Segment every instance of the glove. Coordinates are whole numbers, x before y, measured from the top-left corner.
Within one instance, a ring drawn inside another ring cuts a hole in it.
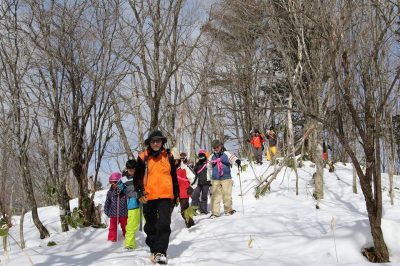
[[[187,189],[187,191],[186,191],[188,195],[192,195],[194,190],[190,185]]]
[[[137,193],[137,197],[140,203],[144,204],[147,203],[147,195],[148,193],[142,190],[138,190]]]
[[[176,208],[179,204],[180,200],[179,201],[179,196],[175,195],[173,200],[172,203]]]
[[[239,159],[238,158],[235,162],[239,168],[241,165],[241,160]]]

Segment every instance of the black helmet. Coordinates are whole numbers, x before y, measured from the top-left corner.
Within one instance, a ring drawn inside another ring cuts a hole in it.
[[[149,146],[150,144],[150,140],[153,139],[160,139],[162,140],[162,144],[165,144],[167,142],[167,138],[163,136],[162,132],[159,130],[155,130],[151,132],[150,132],[147,139],[145,141],[145,145]]]

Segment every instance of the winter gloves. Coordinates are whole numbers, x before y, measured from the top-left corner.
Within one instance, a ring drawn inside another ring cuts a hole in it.
[[[239,159],[238,158],[235,162],[239,168],[241,165],[241,160]]]
[[[140,203],[144,204],[147,203],[147,196],[148,192],[147,194],[146,192],[142,190],[138,190],[137,193],[137,197]]]

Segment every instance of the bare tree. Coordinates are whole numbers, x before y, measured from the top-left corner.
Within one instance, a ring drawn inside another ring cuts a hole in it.
[[[162,1],[160,0],[155,1],[143,0],[139,1],[133,0],[129,0],[129,4],[135,20],[127,22],[134,30],[137,40],[137,58],[130,61],[132,65],[137,71],[134,75],[140,75],[139,80],[143,79],[144,88],[140,88],[150,112],[150,130],[160,126],[159,116],[161,109],[161,102],[175,72],[187,61],[196,45],[199,36],[192,40],[191,28],[194,22],[188,21],[190,17],[182,11],[185,1],[181,0]]]
[[[297,75],[299,83],[291,85],[297,102],[305,114],[316,125],[322,125],[334,134],[346,152],[351,158],[358,175],[365,200],[376,252],[376,262],[388,262],[389,254],[381,231],[382,197],[380,167],[380,156],[384,107],[398,85],[399,72],[397,61],[395,66],[391,67],[387,64],[395,22],[394,4],[389,2],[366,1],[361,4],[354,2],[312,2],[305,8],[303,1],[292,1],[278,0],[273,2],[281,36],[288,36],[279,39],[277,44],[285,48],[280,51],[285,57],[286,71],[289,76]],[[347,132],[351,132],[351,128],[347,128],[348,123],[344,122],[345,112],[350,114],[349,120],[355,127],[366,164],[364,172],[361,166],[361,162],[354,147],[350,144],[353,139]],[[311,96],[323,100],[319,103],[314,99],[306,98]],[[321,157],[318,148],[314,156]],[[327,123],[325,117],[333,119]],[[320,138],[318,128],[315,135]],[[300,75],[295,71],[300,70]]]
[[[11,125],[4,124],[3,127],[9,127],[12,135],[11,142],[12,148],[11,150],[15,151],[18,162],[18,167],[21,176],[27,203],[32,212],[32,218],[40,234],[40,238],[48,237],[49,233],[40,220],[37,211],[37,205],[34,192],[30,167],[30,162],[28,154],[30,144],[32,129],[32,120],[34,117],[34,113],[32,109],[37,108],[37,106],[32,106],[32,100],[27,89],[28,85],[25,79],[30,67],[30,63],[32,52],[24,39],[23,33],[21,29],[21,22],[19,18],[20,8],[19,2],[15,2],[10,7],[9,11],[6,15],[0,30],[4,35],[0,42],[0,60],[3,68],[2,79],[4,82],[4,88],[8,95],[7,99],[8,109],[12,118]]]

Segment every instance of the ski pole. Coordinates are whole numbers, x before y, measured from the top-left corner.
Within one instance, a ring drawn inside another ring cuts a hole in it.
[[[244,216],[244,204],[243,199],[242,184],[240,174],[240,169],[238,165],[238,175],[239,177],[240,191],[242,206],[242,210]]]
[[[117,199],[117,219],[116,224],[117,222],[116,228],[116,232],[117,230],[116,235],[116,242],[118,242],[118,232],[119,216],[119,199],[120,201],[119,196],[120,196],[118,192]]]

